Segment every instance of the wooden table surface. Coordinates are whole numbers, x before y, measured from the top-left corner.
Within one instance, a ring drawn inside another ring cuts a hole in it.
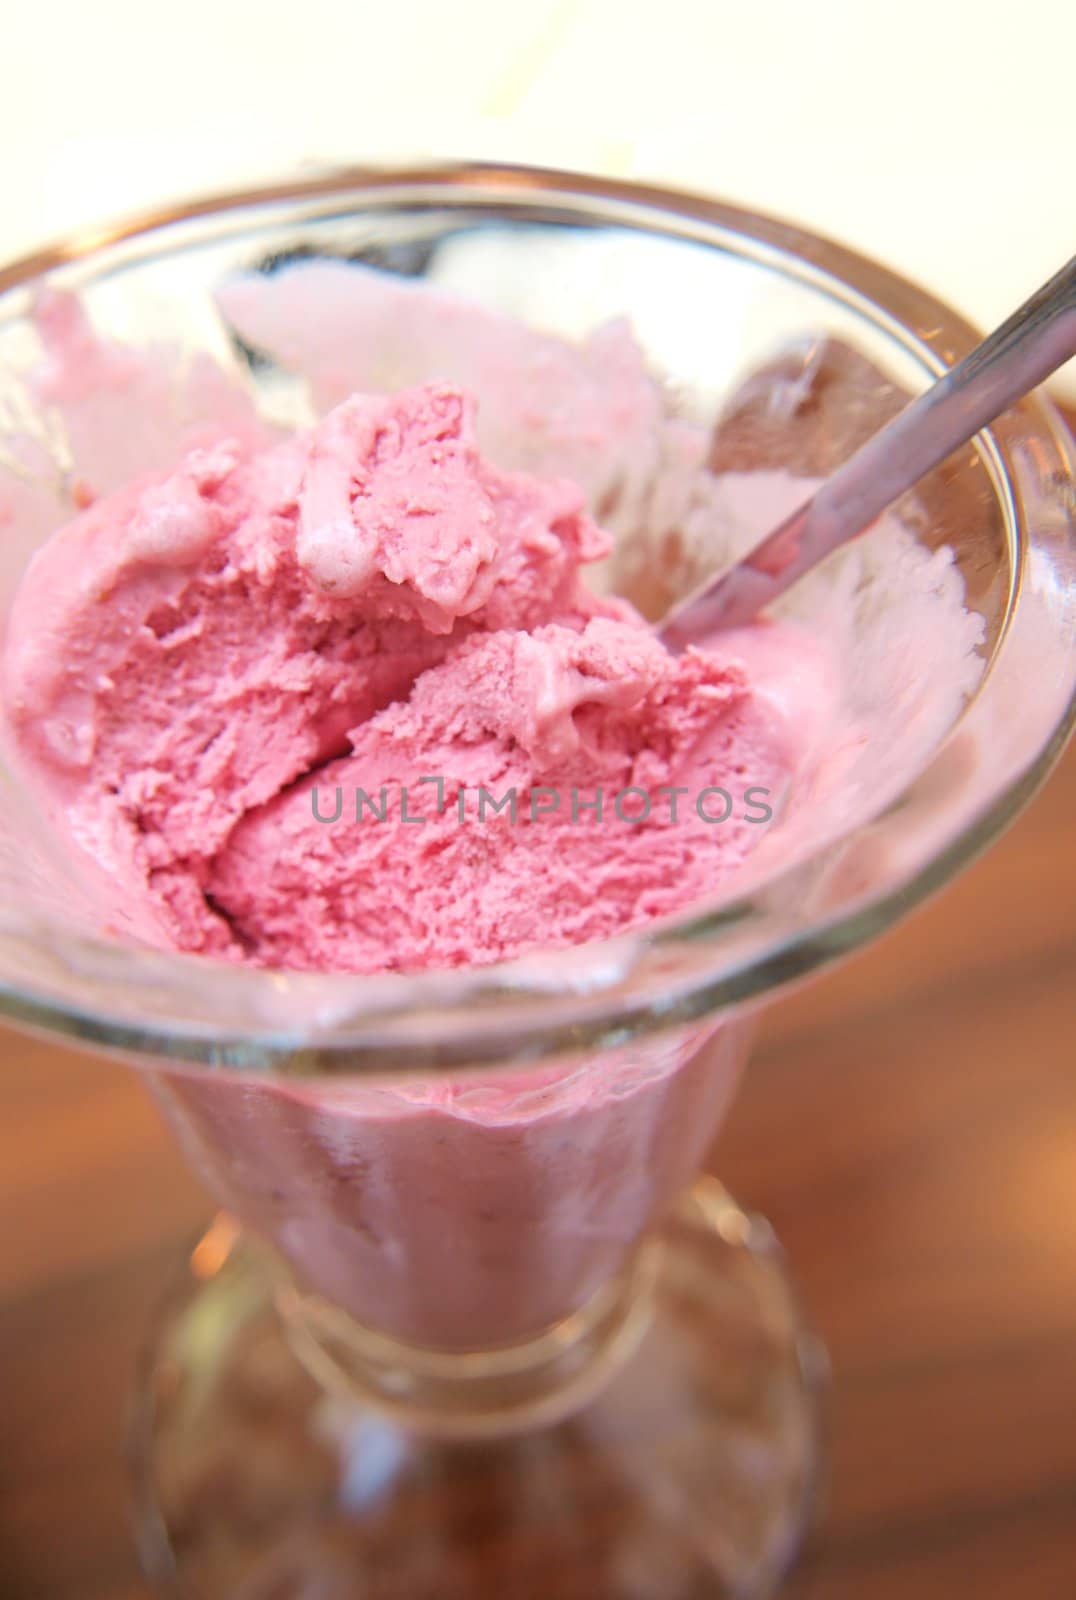
[[[743,1093],[715,1151],[714,1166],[740,1199],[767,1212],[785,1241],[833,1359],[833,1487],[828,1519],[788,1589],[794,1600],[1068,1600],[1076,1591],[1076,747],[1011,833],[938,900],[836,972],[787,998],[769,1014]],[[144,1326],[172,1262],[208,1209],[128,1069],[55,1045],[0,1032],[0,1594],[7,1600],[134,1600],[145,1595],[128,1533],[120,1436],[124,1396]]]

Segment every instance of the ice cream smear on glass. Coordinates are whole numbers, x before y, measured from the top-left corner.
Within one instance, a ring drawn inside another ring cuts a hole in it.
[[[53,531],[29,561],[10,610],[1,667],[5,734],[15,768],[96,886],[103,932],[164,948],[275,968],[366,974],[488,963],[644,927],[742,882],[754,859],[779,861],[866,805],[938,741],[979,675],[978,630],[947,552],[925,551],[892,516],[818,580],[801,613],[763,621],[672,657],[617,582],[639,597],[752,541],[810,489],[787,472],[712,472],[712,428],[679,413],[623,322],[571,343],[450,293],[349,264],[311,263],[226,284],[219,304],[246,345],[307,382],[314,420],[290,433],[268,427],[213,365],[171,371],[95,334],[75,300],[47,293],[36,316],[46,358],[32,378],[39,400],[66,424],[79,515]],[[709,1021],[618,1050],[478,1080],[304,1088],[160,1075],[156,1093],[218,1198],[274,1243],[313,1288],[382,1330],[419,1343],[455,1348],[524,1338],[580,1307],[697,1168],[736,1079],[743,1029]],[[872,630],[848,623],[887,576],[903,590]],[[884,699],[894,714],[884,729],[864,709]]]

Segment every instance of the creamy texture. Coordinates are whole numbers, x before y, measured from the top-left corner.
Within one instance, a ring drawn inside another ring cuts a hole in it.
[[[608,934],[671,911],[721,885],[758,843],[761,826],[782,803],[802,738],[766,681],[751,682],[733,645],[671,657],[627,605],[588,592],[578,569],[609,549],[572,483],[495,470],[476,451],[471,402],[450,386],[430,385],[389,398],[350,397],[313,430],[258,453],[231,439],[190,452],[175,471],[106,496],[48,542],[31,563],[18,596],[4,660],[4,698],[19,750],[85,850],[112,874],[122,896],[148,908],[162,943],[280,966],[366,971],[483,961]],[[796,635],[773,682],[809,672],[822,647]]]
[[[581,629],[562,624],[473,636],[417,681],[409,697],[380,713],[352,735],[352,752],[245,819],[213,866],[212,895],[259,956],[278,965],[372,969],[391,959],[403,967],[492,960],[534,947],[596,938],[673,910],[714,887],[747,857],[784,791],[792,742],[770,702],[754,691],[734,658],[716,661],[698,654],[675,663],[647,631],[619,620],[594,617]]]

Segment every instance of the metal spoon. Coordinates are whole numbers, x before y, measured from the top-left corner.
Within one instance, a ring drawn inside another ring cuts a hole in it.
[[[896,416],[833,473],[815,494],[730,570],[709,581],[671,610],[658,627],[658,635],[677,652],[721,629],[744,624],[835,549],[867,529],[877,516],[932,468],[1076,354],[1076,256],[972,352]]]

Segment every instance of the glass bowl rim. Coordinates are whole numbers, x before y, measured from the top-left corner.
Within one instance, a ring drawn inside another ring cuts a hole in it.
[[[231,967],[216,961],[49,929],[39,948],[60,974],[46,985],[0,978],[0,1011],[36,1031],[64,1034],[116,1054],[285,1078],[455,1071],[467,1065],[537,1060],[567,1051],[618,1046],[639,1035],[691,1022],[759,998],[816,970],[879,933],[932,893],[998,836],[1046,776],[1076,719],[1076,646],[1064,664],[1065,702],[1047,738],[989,791],[984,802],[915,870],[816,919],[792,925],[770,903],[816,861],[813,855],[777,872],[758,902],[753,892],[708,912],[695,907],[629,934],[484,967],[386,975],[312,974]],[[927,291],[854,250],[790,222],[687,191],[556,169],[483,162],[340,166],[163,206],[124,220],[78,231],[0,268],[0,297],[67,265],[89,262],[113,247],[150,245],[165,229],[335,199],[382,210],[401,203],[517,207],[531,203],[622,213],[625,226],[664,236],[739,240],[756,261],[838,288],[938,373],[966,354],[980,336],[965,319]],[[1057,474],[1071,495],[1076,473],[1072,444],[1048,402],[1036,394],[1014,410],[1058,463]],[[932,779],[960,719],[901,795],[849,831],[843,844],[880,827]],[[1020,605],[1021,572],[1034,534],[1014,510],[1014,585],[991,671]],[[89,962],[105,996],[88,1002],[64,993],[64,973]],[[144,990],[169,996],[163,1011],[131,1002],[133,963]],[[722,931],[747,928],[749,948],[722,959]],[[994,461],[1011,466],[996,425],[979,438]],[[1076,580],[1076,539],[1070,514],[1064,552],[1067,585]],[[209,1013],[198,1003],[208,987],[220,991],[221,1006]],[[297,1029],[284,1019],[298,1006],[308,1019]],[[989,671],[977,699],[990,694]]]

